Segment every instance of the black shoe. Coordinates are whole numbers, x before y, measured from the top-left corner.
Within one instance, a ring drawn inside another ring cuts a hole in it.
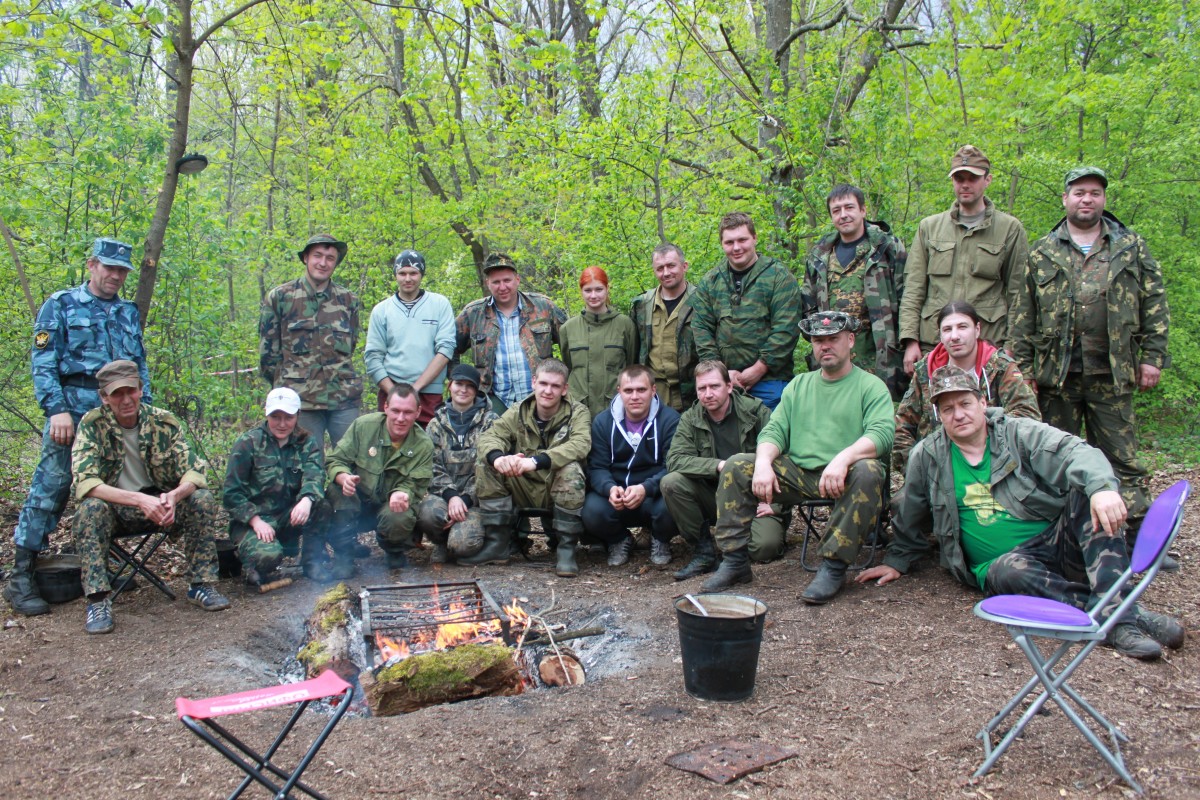
[[[49,604],[40,596],[33,574],[37,551],[18,546],[15,551],[14,567],[3,593],[5,598],[16,612],[26,616],[35,616],[49,613],[50,609]]]
[[[822,563],[816,575],[800,598],[806,603],[814,605],[825,604],[836,596],[842,588],[848,564],[837,560],[826,558]]]
[[[1162,651],[1159,644],[1140,630],[1139,626],[1131,622],[1120,622],[1110,631],[1105,643],[1121,654],[1141,660],[1156,660],[1161,657]]]
[[[371,556],[372,552],[369,546],[356,542],[353,548],[352,556],[355,560],[359,560],[367,558]]]
[[[753,575],[749,560],[748,547],[743,547],[737,550],[725,553],[719,567],[714,575],[701,585],[701,592],[720,592],[735,585],[753,582]]]
[[[260,587],[264,582],[256,568],[252,566],[246,566],[243,570],[242,579],[246,585],[255,588]]]
[[[357,573],[353,559],[348,556],[336,555],[328,571],[330,581],[342,581],[352,579]]]
[[[385,559],[386,565],[389,570],[398,569],[403,569],[409,567],[409,562],[406,552],[402,550],[395,550],[385,551]]]
[[[1138,607],[1136,614],[1135,623],[1139,630],[1149,636],[1158,643],[1171,649],[1180,649],[1184,644],[1186,637],[1186,631],[1182,624],[1173,617]]]
[[[188,589],[187,596],[188,601],[206,611],[214,612],[230,608],[230,602],[211,584],[195,584]]]

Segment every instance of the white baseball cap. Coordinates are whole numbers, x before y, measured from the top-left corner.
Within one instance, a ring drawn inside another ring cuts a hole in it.
[[[268,416],[275,411],[281,410],[291,415],[297,414],[301,407],[301,398],[293,389],[285,387],[274,388],[268,395],[265,404],[265,412]]]

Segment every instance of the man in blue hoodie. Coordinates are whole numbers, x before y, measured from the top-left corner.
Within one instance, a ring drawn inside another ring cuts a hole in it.
[[[661,566],[671,562],[669,542],[678,532],[660,489],[660,483],[667,471],[665,459],[681,415],[661,402],[656,393],[654,373],[644,365],[634,364],[623,369],[618,377],[618,393],[609,407],[592,421],[592,448],[588,463],[589,489],[583,507],[584,531],[608,546],[609,566],[621,566],[628,562],[632,541],[629,528],[633,526],[650,526],[652,533],[652,563]]]

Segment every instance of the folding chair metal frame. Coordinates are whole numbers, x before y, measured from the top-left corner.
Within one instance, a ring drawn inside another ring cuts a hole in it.
[[[1183,516],[1183,505],[1190,492],[1190,483],[1181,480],[1158,496],[1141,526],[1129,567],[1088,613],[1051,599],[1017,595],[1000,595],[987,598],[975,605],[974,613],[982,619],[1003,624],[1036,673],[978,733],[986,758],[973,777],[984,776],[1049,700],[1053,701],[1118,775],[1138,793],[1143,792],[1126,767],[1119,745],[1130,740],[1068,683],[1069,678],[1134,605],[1160,569],[1164,557],[1179,531]],[[1025,698],[1040,686],[1043,690],[996,746],[992,745],[992,735]],[[1106,620],[1099,618],[1099,610],[1107,606],[1117,594],[1129,587],[1135,574],[1145,572],[1141,580],[1131,587],[1128,595]],[[1092,718],[1111,739],[1111,748],[1106,746],[1068,701]],[[1042,653],[1034,638],[1052,639],[1062,643],[1048,656]],[[1076,643],[1084,643],[1077,654],[1055,670]]]
[[[325,796],[301,781],[301,777],[349,707],[353,696],[353,687],[330,669],[315,678],[299,683],[276,686],[224,696],[194,700],[176,698],[177,714],[185,726],[244,772],[246,776],[227,800],[235,800],[254,782],[258,782],[272,792],[277,799],[288,798],[295,788],[318,800],[328,800]],[[258,753],[211,718],[284,705],[299,704],[281,731],[264,753]],[[329,720],[293,770],[288,773],[271,761],[311,702],[334,697],[342,695]],[[273,782],[265,772],[284,782]]]
[[[169,536],[165,530],[155,528],[149,531],[114,535],[110,542],[108,556],[120,562],[120,566],[110,580],[112,591],[109,599],[114,600],[124,591],[135,576],[139,574],[171,599],[176,600],[178,595],[157,575],[145,565]],[[138,539],[136,546],[129,550],[121,544],[120,539]]]
[[[853,571],[859,571],[872,565],[875,559],[887,547],[887,536],[886,531],[890,521],[890,496],[891,490],[890,479],[884,483],[884,493],[882,509],[879,517],[867,540],[863,544],[857,561],[848,568]],[[803,526],[800,561],[802,568],[808,572],[816,572],[820,565],[816,563],[809,564],[808,552],[810,540],[820,541],[817,528],[816,510],[822,508],[831,509],[836,501],[829,499],[806,500],[795,505],[797,515]]]

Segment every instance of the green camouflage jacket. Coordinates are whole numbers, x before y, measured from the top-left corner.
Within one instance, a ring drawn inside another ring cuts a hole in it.
[[[506,455],[520,453],[527,457],[535,457],[543,453],[550,461],[550,473],[572,462],[584,462],[591,449],[591,416],[584,404],[563,399],[558,411],[541,432],[535,420],[536,409],[535,398],[532,394],[517,405],[508,409],[478,440],[478,465],[487,466],[487,455],[497,450]],[[545,469],[525,476],[541,475]]]
[[[684,412],[676,428],[666,462],[668,472],[678,472],[687,476],[716,482],[718,460],[712,429],[705,409],[697,402]],[[753,453],[756,448],[758,435],[769,421],[771,412],[760,400],[735,390],[731,395],[732,401],[731,411],[737,420],[743,452]]]
[[[689,283],[685,291],[683,299],[676,308],[677,321],[676,336],[677,359],[679,370],[678,381],[685,410],[695,401],[694,369],[698,362],[692,325],[694,314],[690,300],[696,290],[696,285]],[[649,365],[649,355],[653,342],[653,313],[659,288],[655,287],[634,298],[628,315],[634,323],[638,336],[638,354],[637,363]]]
[[[467,351],[471,350],[471,363],[479,370],[481,377],[480,393],[491,393],[496,349],[500,333],[493,299],[488,297],[470,302],[456,317],[456,355],[460,356]],[[559,343],[559,328],[566,320],[566,313],[544,294],[519,292],[521,314],[520,339],[532,372],[542,360],[553,357],[553,345]]]
[[[475,406],[465,413],[470,417],[469,427],[463,436],[459,436],[450,421],[450,413],[457,413],[449,402],[439,407],[425,428],[433,447],[432,478],[429,491],[447,501],[457,495],[470,507],[476,502],[475,475],[478,439],[499,419],[485,398],[481,395]]]
[[[720,359],[731,370],[744,370],[760,359],[769,367],[762,380],[790,380],[794,375],[794,350],[799,338],[801,295],[797,280],[781,261],[761,255],[744,277],[742,297],[736,297],[727,262],[723,262],[704,276],[689,300],[694,310],[692,326],[699,360]]]
[[[326,490],[340,492],[341,488],[331,484],[339,473],[350,473],[361,477],[357,494],[361,501],[377,504],[387,503],[392,493],[402,490],[408,494],[410,506],[415,507],[424,498],[432,477],[433,446],[427,434],[415,424],[400,446],[393,447],[387,429],[385,412],[372,412],[359,417],[355,420],[326,460],[326,472],[330,485]]]
[[[267,295],[261,310],[259,327],[260,343],[260,376],[272,387],[290,387],[302,397],[302,410],[327,410],[358,406],[362,392],[362,378],[355,370],[353,356],[360,331],[361,300],[351,291],[331,282],[324,291],[316,293],[305,275],[296,280],[276,287]]]
[[[611,309],[601,315],[585,311],[569,318],[560,328],[560,348],[564,363],[570,371],[568,383],[571,399],[585,403],[593,417],[606,410],[617,391],[617,376],[624,367],[637,362],[637,333],[631,320],[625,315]]]
[[[1171,365],[1168,353],[1169,312],[1161,268],[1150,254],[1144,239],[1106,214],[1103,222],[1108,242],[1109,277],[1106,299],[1112,375],[1118,391],[1129,392],[1137,386],[1137,366],[1143,363],[1162,369]],[[1034,244],[1029,259],[1029,268],[1013,318],[1013,352],[1024,373],[1035,377],[1039,386],[1057,390],[1063,386],[1070,364],[1074,313],[1073,292],[1077,277],[1070,250],[1074,247],[1065,220]]]
[[[155,488],[166,491],[175,490],[182,482],[189,482],[201,489],[208,488],[204,473],[208,465],[191,448],[186,440],[182,423],[168,411],[141,403],[137,422],[139,450],[149,477]],[[85,498],[93,489],[102,484],[115,486],[124,466],[125,450],[122,428],[109,407],[103,405],[88,412],[81,420],[72,451],[72,470],[75,481],[75,496],[77,501]]]
[[[906,470],[908,457],[915,444],[926,437],[940,425],[934,414],[929,395],[928,355],[916,363],[912,381],[896,411],[896,430],[893,448],[893,468],[903,474]],[[1041,420],[1037,397],[1027,383],[1017,363],[1002,350],[994,350],[983,365],[982,385],[987,405],[1003,408],[1009,417],[1020,417]]]
[[[900,308],[900,340],[914,340],[931,349],[939,340],[936,318],[941,308],[951,301],[962,300],[972,304],[982,319],[982,337],[1002,347],[1010,339],[1008,315],[1022,291],[1028,254],[1027,235],[1019,220],[997,210],[990,199],[985,198],[985,217],[979,227],[969,231],[957,223],[959,208],[957,200],[950,210],[922,219],[907,257],[905,283]]]
[[[1001,408],[986,409],[992,472],[992,494],[998,504],[1020,519],[1045,521],[1048,525],[1060,517],[1069,491],[1076,488],[1089,497],[1101,490],[1117,491],[1119,483],[1103,453],[1082,440],[1036,420],[1007,417]],[[979,584],[967,565],[962,548],[949,439],[941,427],[913,448],[903,486],[892,502],[894,538],[882,563],[906,574],[920,557],[939,547],[941,565],[963,583],[976,588]]]
[[[324,497],[324,461],[321,443],[298,425],[282,447],[264,422],[258,426],[245,432],[235,441],[228,459],[227,472],[223,487],[222,501],[232,521],[247,525],[254,516],[259,516],[274,528],[287,527],[290,511],[301,498],[308,497],[316,507]]]
[[[906,253],[903,243],[891,233],[885,223],[869,223],[865,224],[866,240],[857,245],[856,260],[865,259],[865,269],[861,271],[862,294],[871,322],[871,330],[860,332],[860,336],[870,335],[874,344],[875,362],[871,371],[886,383],[894,398],[899,396],[902,383],[906,382],[903,370],[903,356],[899,336],[899,312],[905,272]],[[830,258],[837,258],[834,251],[839,235],[836,231],[820,240],[812,251],[807,261],[802,289],[802,318],[815,311],[830,311],[830,294],[839,292],[838,284],[831,285],[829,268]]]

